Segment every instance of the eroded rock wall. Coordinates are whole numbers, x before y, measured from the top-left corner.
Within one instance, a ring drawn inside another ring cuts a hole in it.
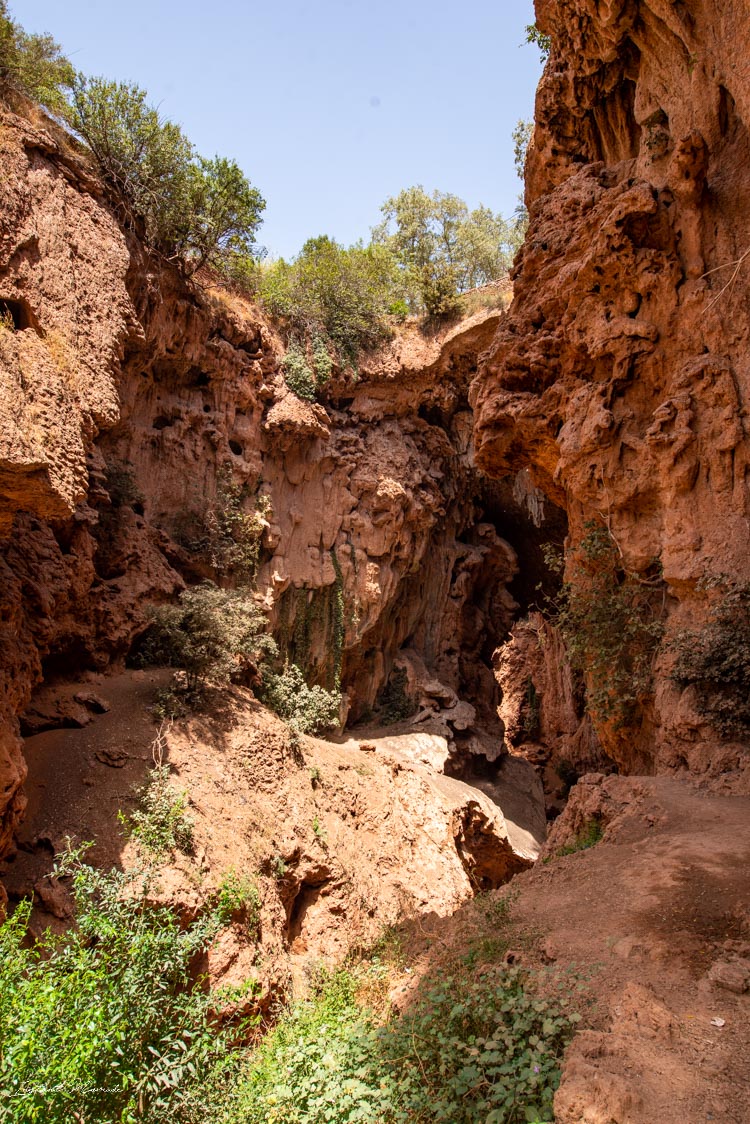
[[[667,633],[704,619],[706,601],[697,583],[724,574],[747,581],[749,551],[747,491],[748,451],[746,405],[750,384],[748,282],[750,275],[750,59],[750,10],[739,0],[597,4],[592,0],[536,0],[538,26],[551,37],[552,49],[537,95],[535,130],[527,161],[528,235],[515,271],[514,300],[472,389],[478,466],[499,477],[525,468],[536,485],[568,513],[570,547],[580,543],[588,520],[608,528],[625,570],[644,575],[656,559],[662,568]],[[671,681],[669,648],[665,645],[656,669],[655,706],[644,708],[636,729],[598,728],[606,749],[623,771],[673,766],[733,768],[746,759],[742,745],[722,743]]]
[[[257,307],[204,279],[188,282],[120,229],[79,148],[28,104],[0,119],[4,176],[0,189],[0,385],[4,408],[0,424],[1,637],[0,652],[0,851],[6,850],[23,809],[24,763],[18,721],[37,684],[121,665],[145,623],[148,605],[174,596],[186,583],[217,576],[209,558],[192,548],[184,531],[204,519],[226,479],[246,488],[248,512],[262,496],[265,515],[257,586],[282,647],[314,678],[330,687],[339,674],[354,719],[374,706],[398,659],[424,725],[480,755],[499,756],[504,746],[486,637],[506,634],[516,604],[505,588],[517,569],[515,553],[484,517],[483,485],[474,467],[468,389],[503,314],[491,309],[431,336],[408,326],[380,355],[364,360],[357,374],[335,372],[322,404],[305,403],[290,392],[281,373],[282,342]],[[45,717],[29,716],[26,729],[40,729]]]

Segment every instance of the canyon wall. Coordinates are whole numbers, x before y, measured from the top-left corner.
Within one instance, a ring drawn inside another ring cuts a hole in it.
[[[328,688],[340,679],[352,720],[376,711],[395,667],[398,704],[407,696],[417,727],[448,738],[455,773],[466,771],[461,759],[491,761],[505,752],[491,652],[507,633],[517,606],[507,587],[519,567],[515,553],[484,513],[494,503],[474,465],[468,387],[504,313],[488,308],[454,326],[430,334],[408,324],[377,356],[363,358],[358,371],[335,372],[320,404],[303,401],[288,390],[280,366],[284,347],[273,326],[253,304],[204,278],[191,283],[120,229],[80,148],[34,107],[24,104],[0,119],[0,156],[6,173],[0,186],[0,390],[5,408],[0,423],[0,683],[0,852],[7,850],[24,809],[22,734],[90,720],[84,703],[61,709],[30,701],[37,686],[122,666],[147,622],[148,606],[174,597],[187,583],[218,575],[193,534],[231,489],[262,529],[256,587],[283,650]]]
[[[623,570],[660,590],[659,614],[667,629],[655,669],[653,696],[626,727],[601,721],[596,733],[621,770],[649,772],[673,766],[731,771],[748,763],[741,741],[721,740],[696,707],[693,687],[681,691],[672,680],[671,635],[706,620],[711,582],[749,579],[747,404],[750,382],[748,279],[750,275],[750,59],[750,10],[741,2],[536,0],[538,27],[551,38],[551,50],[537,94],[534,134],[526,161],[526,197],[531,223],[514,275],[514,299],[473,386],[477,463],[489,475],[502,477],[526,468],[534,484],[565,511],[569,521],[568,562],[592,526],[605,529]]]

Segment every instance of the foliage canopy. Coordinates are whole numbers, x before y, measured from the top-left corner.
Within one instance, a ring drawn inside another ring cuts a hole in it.
[[[0,1050],[0,1080],[14,1124],[67,1124],[71,1119],[120,1121],[124,1124],[202,1124],[223,1080],[237,1062],[231,1028],[218,1026],[210,1013],[220,997],[195,986],[190,969],[195,956],[209,946],[222,922],[216,909],[184,928],[172,910],[145,905],[148,886],[132,873],[100,872],[82,862],[80,850],[63,857],[57,875],[72,877],[76,906],[76,927],[59,936],[50,933],[29,945],[27,931],[31,902],[22,902],[11,917],[0,925],[0,1024],[4,1029]]]

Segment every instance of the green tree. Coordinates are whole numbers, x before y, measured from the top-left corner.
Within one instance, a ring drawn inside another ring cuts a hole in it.
[[[88,78],[77,74],[72,88],[70,124],[91,149],[105,183],[112,188],[123,220],[130,225],[141,225],[147,242],[154,248],[193,271],[206,264],[223,265],[230,257],[249,255],[265,204],[259,192],[251,186],[235,162],[218,156],[210,160],[197,156],[191,143],[177,124],[163,119],[148,102],[146,92],[134,84],[112,82],[100,77]]]
[[[502,277],[510,265],[515,247],[515,227],[483,205],[470,212],[465,202],[453,194],[436,191],[429,195],[420,184],[406,189],[386,201],[381,209],[383,216],[381,223],[373,229],[373,244],[387,246],[399,264],[410,306],[431,315],[440,315],[455,310],[459,293]]]
[[[512,133],[512,138],[514,146],[514,163],[517,174],[522,181],[524,178],[525,164],[528,147],[533,133],[534,125],[533,121],[519,119]]]
[[[364,246],[360,243],[347,248],[326,236],[308,239],[297,257],[290,264],[282,259],[263,267],[260,288],[261,298],[272,313],[285,319],[293,332],[305,341],[326,336],[343,358],[353,362],[360,350],[377,346],[389,333],[388,314],[391,305],[400,293],[397,263],[388,249],[381,245]],[[325,367],[319,341],[316,366]]]
[[[53,38],[49,35],[27,34],[20,25],[10,18],[6,0],[0,0],[0,83],[17,90],[45,106],[58,116],[65,115],[67,108],[67,92],[74,81],[74,69]]]
[[[268,656],[276,655],[276,645],[267,630],[267,618],[248,591],[219,589],[209,581],[198,586],[185,590],[181,595],[178,604],[161,606],[154,611],[152,624],[141,651],[143,661],[179,668],[185,672],[189,692],[197,690],[207,682],[222,684],[256,670]]]

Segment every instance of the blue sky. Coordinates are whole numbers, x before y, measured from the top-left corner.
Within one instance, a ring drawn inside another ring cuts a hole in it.
[[[524,26],[534,20],[532,0],[465,0],[461,3],[425,0],[167,0],[10,0],[11,14],[29,31],[50,31],[81,71],[139,83],[166,116],[180,123],[202,154],[233,156],[268,202],[259,239],[275,255],[292,256],[309,236],[326,233],[345,243],[368,236],[385,198],[412,184],[456,193],[473,206],[482,203],[510,215],[521,187],[514,170],[511,133],[517,119],[532,117],[534,92],[542,68],[537,48],[524,45]]]

